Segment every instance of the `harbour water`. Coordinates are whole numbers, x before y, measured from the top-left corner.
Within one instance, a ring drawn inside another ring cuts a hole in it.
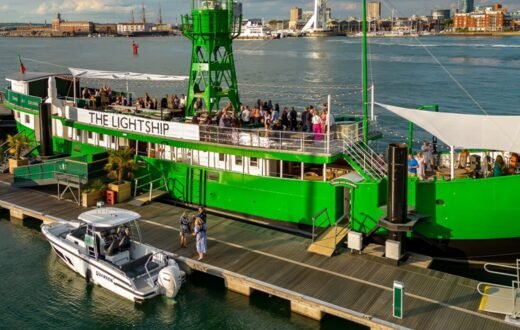
[[[89,285],[56,258],[36,227],[17,227],[2,219],[0,225],[0,279],[0,293],[3,298],[2,327],[11,328],[65,328],[104,328],[113,327],[207,329],[219,327],[225,329],[263,328],[274,329],[356,328],[356,326],[330,317],[319,323],[291,313],[287,303],[260,294],[249,298],[227,291],[219,280],[199,275],[192,276],[174,303],[160,298],[141,306],[132,304],[113,295],[101,288]],[[370,41],[372,79],[376,85],[376,97],[378,102],[414,107],[427,104],[439,104],[442,111],[473,113],[516,114],[520,103],[517,80],[520,67],[520,38],[449,38],[431,37],[418,41],[406,39],[374,39]],[[361,113],[360,39],[331,38],[327,39],[290,39],[270,41],[240,41],[235,43],[238,76],[243,104],[251,104],[258,99],[271,99],[282,106],[295,106],[300,112],[305,105],[324,103],[327,94],[333,95],[333,113]],[[65,66],[97,69],[187,75],[191,50],[189,42],[181,38],[159,38],[139,39],[140,57],[132,57],[129,38],[15,39],[0,38],[0,78],[18,70],[17,53],[22,56],[29,71],[51,71],[66,72]],[[384,142],[405,140],[407,123],[377,109],[379,122],[386,136]],[[185,84],[163,85],[132,83],[129,88],[138,94],[148,90],[151,95],[185,92]],[[449,76],[448,71],[483,108],[478,108]],[[440,66],[422,46],[427,48],[444,67]],[[417,132],[418,139],[430,137],[424,133]]]

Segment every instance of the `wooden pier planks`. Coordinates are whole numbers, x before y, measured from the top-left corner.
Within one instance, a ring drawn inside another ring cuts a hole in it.
[[[398,326],[421,329],[443,329],[450,328],[465,329],[484,328],[503,329],[514,328],[495,315],[478,311],[480,297],[476,291],[477,282],[437,271],[410,266],[395,267],[383,259],[368,255],[351,254],[345,251],[332,258],[322,257],[306,252],[309,240],[304,238],[212,215],[208,217],[209,253],[202,262],[192,261],[196,257],[194,238],[190,236],[188,249],[179,248],[178,221],[183,209],[163,204],[153,203],[146,206],[138,207],[125,204],[117,206],[137,211],[142,215],[141,228],[144,240],[150,244],[188,259],[198,269],[218,276],[222,270],[246,280],[245,284],[289,300],[299,296],[321,303],[324,311],[348,318],[348,311],[367,315],[365,325]],[[7,185],[0,185],[0,207],[7,208],[15,206],[44,218],[74,219],[85,210],[72,203],[58,200],[43,192],[13,188]],[[391,288],[394,279],[405,282],[405,317],[402,321],[391,317],[392,292]]]

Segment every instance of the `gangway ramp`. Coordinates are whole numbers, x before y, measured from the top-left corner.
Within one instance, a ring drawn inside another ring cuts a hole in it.
[[[307,251],[313,253],[319,254],[324,256],[331,257],[334,253],[336,249],[338,244],[344,241],[347,236],[349,231],[349,227],[338,226],[334,226],[329,228],[317,239],[310,245]]]
[[[484,270],[489,273],[513,278],[510,285],[511,286],[484,282],[479,283],[477,287],[478,292],[482,295],[482,298],[479,306],[479,310],[482,311],[506,315],[506,319],[520,326],[520,259],[517,258],[516,265],[512,265],[493,263],[486,263],[484,266]]]
[[[312,219],[313,227],[312,238],[312,242],[306,251],[313,253],[329,257],[333,255],[337,248],[346,238],[350,229],[350,224],[341,223],[348,219],[348,214],[345,214],[336,221],[332,223],[329,217],[326,207],[316,214]]]

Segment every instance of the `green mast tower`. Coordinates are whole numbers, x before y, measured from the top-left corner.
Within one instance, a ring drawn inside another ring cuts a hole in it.
[[[240,104],[234,59],[232,48],[232,41],[240,35],[242,15],[241,3],[231,0],[192,0],[192,10],[191,15],[182,16],[182,34],[192,41],[192,55],[186,105],[186,115],[193,115],[197,111],[196,104],[197,98],[203,100],[205,108],[209,111],[219,108],[219,104],[222,99],[228,98],[235,111],[239,111]]]

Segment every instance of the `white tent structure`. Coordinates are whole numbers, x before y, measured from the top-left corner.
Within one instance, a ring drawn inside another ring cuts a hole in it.
[[[190,78],[187,76],[182,76],[164,75],[128,72],[120,72],[110,71],[94,70],[78,68],[68,68],[71,73],[73,77],[74,91],[74,102],[76,102],[76,80],[79,78],[96,79],[113,80],[134,81],[151,81],[174,82],[179,82],[186,81]],[[128,91],[128,84],[127,89]]]
[[[168,81],[172,82],[179,81],[185,81],[190,78],[187,76],[181,76],[163,75],[151,74],[128,72],[123,72],[105,71],[85,69],[75,68],[69,68],[69,70],[74,77],[79,78],[100,79],[115,80],[143,81]]]
[[[379,103],[375,103],[379,106],[419,126],[449,145],[451,149],[451,166],[453,171],[454,159],[454,148],[457,147],[467,149],[482,149],[517,152],[520,152],[520,116],[473,115],[469,114],[447,113],[425,111],[394,106]]]

